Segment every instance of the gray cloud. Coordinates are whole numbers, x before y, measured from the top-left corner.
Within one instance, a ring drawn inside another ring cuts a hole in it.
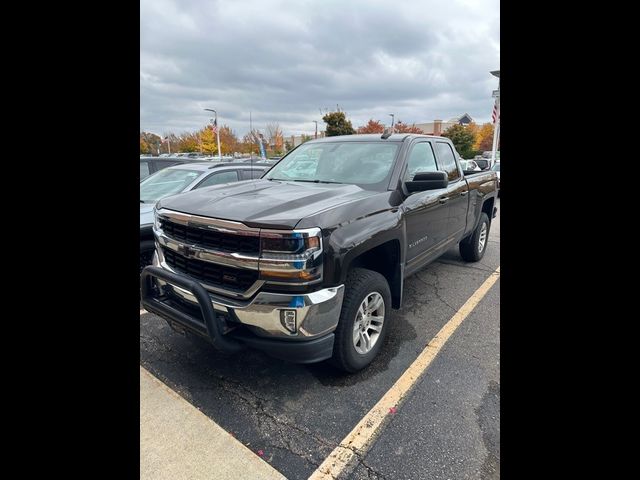
[[[241,135],[248,131],[250,110],[256,127],[263,128],[268,121],[278,121],[287,134],[312,133],[315,119],[322,125],[319,108],[334,108],[338,103],[357,128],[371,118],[389,122],[388,112],[406,123],[418,123],[447,118],[467,112],[478,121],[488,121],[492,107],[491,91],[497,87],[497,81],[488,71],[499,68],[499,2],[495,0],[464,0],[446,2],[405,0],[386,1],[294,1],[274,0],[225,2],[206,0],[141,0],[140,129],[161,134],[170,131],[177,133],[202,127],[209,119],[203,108],[217,108],[221,124],[227,123]]]

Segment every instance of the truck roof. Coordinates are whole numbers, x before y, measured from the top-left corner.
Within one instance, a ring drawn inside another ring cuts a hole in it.
[[[333,142],[337,140],[341,141],[352,142],[365,141],[372,142],[370,141],[378,142],[401,142],[408,139],[421,138],[446,139],[446,137],[420,134],[396,133],[391,135],[387,138],[383,139],[381,134],[375,133],[377,134],[360,134],[336,136],[327,137],[311,140],[305,143],[320,143]]]

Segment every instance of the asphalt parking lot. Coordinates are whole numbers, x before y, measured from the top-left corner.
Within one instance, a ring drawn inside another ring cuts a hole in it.
[[[230,358],[218,353],[202,340],[184,337],[172,331],[165,322],[153,314],[143,313],[140,317],[140,364],[254,452],[262,451],[262,458],[289,479],[307,479],[412,363],[436,334],[500,265],[500,203],[498,199],[498,214],[492,223],[487,252],[480,263],[466,264],[455,247],[433,264],[407,279],[403,310],[392,312],[389,335],[379,357],[364,372],[346,376],[325,363],[306,366],[286,363],[250,349]],[[500,476],[500,418],[499,327],[500,282],[499,278],[450,338],[402,404],[394,412],[374,444],[349,472],[348,479],[494,479]]]

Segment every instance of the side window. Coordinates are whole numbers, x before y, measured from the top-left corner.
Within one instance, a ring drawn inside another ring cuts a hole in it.
[[[140,162],[140,180],[144,179],[145,178],[150,174],[148,162],[144,161],[146,162]]]
[[[252,179],[250,170],[242,169],[244,170],[239,170],[238,173],[241,181],[244,180],[248,180]]]
[[[460,176],[460,174],[456,164],[454,154],[451,147],[448,143],[441,142],[437,142],[436,147],[437,148],[439,164],[442,170],[448,174],[448,178],[450,182],[457,180]]]
[[[244,169],[239,171],[240,176],[241,180],[250,180],[258,178],[263,174],[263,171],[259,170]]]
[[[199,184],[198,184],[196,188],[201,188],[220,184],[238,181],[238,177],[237,173],[234,169],[233,171],[220,172],[212,174]]]
[[[405,176],[405,181],[412,181],[416,173],[423,172],[433,172],[437,171],[437,168],[432,147],[430,143],[426,142],[422,142],[413,146],[413,147],[409,155],[406,173]]]

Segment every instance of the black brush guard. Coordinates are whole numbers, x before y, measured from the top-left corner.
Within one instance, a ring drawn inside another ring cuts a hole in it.
[[[146,266],[141,273],[141,302],[145,309],[162,317],[178,323],[189,329],[202,332],[202,322],[195,318],[161,301],[159,287],[153,285],[153,279],[156,278],[189,291],[196,299],[200,308],[206,329],[206,333],[210,340],[217,349],[226,353],[234,353],[243,348],[242,343],[223,335],[221,323],[217,320],[215,311],[211,303],[210,297],[202,285],[190,279],[155,266]]]

